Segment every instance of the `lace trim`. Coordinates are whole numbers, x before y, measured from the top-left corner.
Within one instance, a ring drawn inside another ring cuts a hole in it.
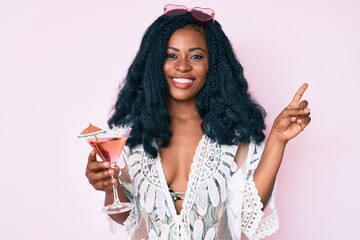
[[[196,220],[193,226],[194,230],[193,231],[193,235],[191,239],[196,240],[215,240],[216,234],[216,232],[214,228],[209,228],[206,233],[205,236],[205,238],[202,238],[204,229],[204,222],[203,224],[202,220],[199,219],[197,220]]]
[[[244,234],[250,239],[254,236],[257,229],[260,221],[263,215],[262,209],[263,205],[259,196],[253,180],[253,176],[250,176],[247,182],[243,200],[242,210],[242,215],[241,228]]]
[[[199,185],[195,183],[198,182],[198,178],[202,179],[204,182],[205,175],[195,174],[200,172],[202,164],[203,159],[207,156],[206,152],[207,146],[209,143],[208,139],[204,136],[203,136],[199,143],[199,144],[196,149],[196,150],[191,167],[187,189],[185,193],[185,199],[183,202],[182,209],[183,223],[186,234],[190,239],[190,234],[191,230],[190,229],[190,223],[189,218],[184,216],[188,216],[194,203],[194,197],[197,191],[198,186]]]
[[[166,211],[165,210],[165,194],[162,188],[158,172],[156,166],[156,159],[152,158],[142,151],[135,151],[133,155],[132,154],[128,160],[128,163],[130,167],[129,174],[131,179],[133,179],[134,194],[136,197],[139,193],[140,205],[145,208],[147,213],[152,213],[156,208],[159,219],[162,220],[165,218]]]
[[[279,229],[279,220],[278,213],[276,209],[273,209],[273,211],[270,215],[265,218],[262,219],[259,223],[258,229],[256,231],[255,236],[257,236],[259,238],[263,238],[269,236],[274,233]]]
[[[255,235],[259,237],[259,238],[263,238],[272,234],[276,232],[279,228],[279,218],[278,213],[275,207],[275,198],[277,186],[275,181],[274,189],[266,207],[264,216],[263,217],[260,222]]]
[[[109,232],[114,234],[115,232],[116,234],[116,226],[114,220],[113,220],[107,215],[106,214],[106,218],[108,222],[108,226]]]
[[[137,218],[135,212],[136,211],[134,207],[130,212],[128,217],[127,218],[124,222],[123,225],[125,226],[127,233],[132,233],[135,226],[136,226]]]
[[[231,178],[231,173],[237,170],[237,166],[234,160],[235,153],[237,148],[236,146],[221,146],[204,135],[197,148],[191,167],[191,171],[183,205],[183,219],[185,231],[190,238],[190,221],[187,217],[193,208],[193,205],[196,205],[200,217],[204,216],[208,209],[209,199],[211,204],[216,207],[227,199],[227,183]],[[207,233],[206,232],[207,239],[211,239],[212,235],[212,230],[209,229]],[[200,224],[198,221],[197,225],[199,228]],[[195,234],[195,228],[194,226],[193,234]]]
[[[244,197],[244,202],[242,208],[242,222],[241,227],[245,235],[250,239],[258,239],[263,238],[270,235],[274,233],[278,230],[279,226],[278,213],[274,205],[274,198],[275,192],[274,190],[270,200],[267,206],[270,213],[266,215],[261,210],[263,206],[254,182],[253,180],[253,176],[250,176],[247,183],[246,187],[246,191]]]

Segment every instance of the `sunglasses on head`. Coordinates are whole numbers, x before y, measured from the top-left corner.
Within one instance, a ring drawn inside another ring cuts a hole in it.
[[[170,17],[172,17],[180,15],[185,14],[188,12],[190,12],[194,18],[202,22],[206,22],[212,20],[214,21],[215,10],[208,8],[195,7],[189,10],[186,6],[180,5],[169,4],[164,7],[164,14]]]

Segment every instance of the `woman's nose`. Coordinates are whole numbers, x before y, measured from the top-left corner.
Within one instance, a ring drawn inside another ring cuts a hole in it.
[[[183,72],[189,71],[191,69],[191,65],[189,63],[187,59],[178,59],[177,63],[175,65],[176,70]]]

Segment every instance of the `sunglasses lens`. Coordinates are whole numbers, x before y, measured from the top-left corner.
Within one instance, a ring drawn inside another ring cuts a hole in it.
[[[171,17],[181,15],[186,13],[187,12],[187,8],[185,6],[169,4],[164,7],[164,14],[166,14],[166,15]]]
[[[203,8],[195,7],[197,8],[193,8],[191,12],[195,18],[201,21],[205,22],[210,20],[214,18],[215,12],[211,9],[207,8]]]

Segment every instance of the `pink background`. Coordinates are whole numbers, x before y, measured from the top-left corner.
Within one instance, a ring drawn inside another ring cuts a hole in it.
[[[88,183],[84,174],[89,146],[75,137],[90,121],[96,125],[105,127],[109,112],[115,98],[118,84],[122,79],[138,48],[141,37],[147,26],[161,14],[166,1],[62,0],[4,1],[0,2],[0,122],[2,165],[0,169],[1,195],[0,199],[1,239],[106,239],[123,239],[120,235],[110,235],[98,209],[98,194]],[[360,2],[355,0],[313,0],[291,1],[281,0],[263,1],[257,0],[227,1],[186,1],[188,7],[203,6],[215,9],[216,16],[231,40],[243,66],[253,94],[268,111],[267,121],[269,129],[274,118],[288,103],[299,86],[304,82],[310,83],[304,98],[309,99],[313,121],[306,131],[289,144],[278,177],[277,205],[280,213],[280,230],[269,239],[360,239],[358,217],[360,212],[358,204],[359,196],[359,154],[355,151],[359,146],[359,128],[360,34]],[[171,1],[178,4],[185,1]]]

